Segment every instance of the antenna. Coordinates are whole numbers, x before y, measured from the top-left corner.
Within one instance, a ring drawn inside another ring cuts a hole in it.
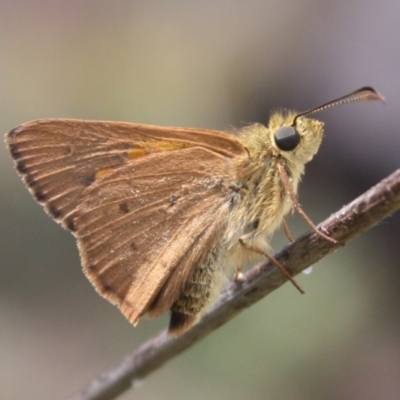
[[[349,94],[329,102],[317,107],[298,114],[293,121],[292,126],[296,126],[296,121],[299,117],[313,113],[319,112],[332,107],[352,102],[368,100],[377,100],[381,101],[385,103],[384,97],[377,92],[374,88],[370,87],[363,87]]]

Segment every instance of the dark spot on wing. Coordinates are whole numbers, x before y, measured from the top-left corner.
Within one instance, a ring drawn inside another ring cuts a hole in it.
[[[27,168],[24,162],[20,160],[20,161],[17,162],[16,167],[17,171],[22,174],[26,174],[27,172]]]
[[[106,285],[103,285],[103,289],[105,292],[109,292],[109,293],[114,291],[112,286],[108,284],[104,284]]]
[[[75,222],[74,219],[70,218],[68,218],[65,222],[65,224],[68,230],[72,231],[70,232],[75,232],[76,230]]]
[[[38,202],[42,202],[46,201],[47,197],[40,189],[34,191],[34,196]]]
[[[37,185],[37,183],[35,179],[32,175],[28,174],[25,177],[25,183],[30,187],[38,186]]]
[[[95,174],[93,174],[88,176],[87,176],[83,178],[81,182],[83,186],[87,187],[91,185],[95,180]]]
[[[138,249],[135,243],[133,242],[131,242],[130,245],[131,250],[135,252],[138,250]]]
[[[62,216],[62,212],[59,208],[54,205],[50,205],[49,210],[49,211],[54,218],[60,218]]]
[[[9,145],[9,149],[12,157],[16,160],[20,158],[21,156],[21,154],[19,150],[18,145],[14,143],[10,143]]]
[[[129,212],[129,208],[127,203],[126,202],[123,202],[119,203],[119,208],[121,212],[126,214],[127,213]]]
[[[88,266],[87,267],[88,271],[93,272],[93,273],[98,271],[97,270],[97,269],[95,265],[91,264]]]
[[[127,286],[123,288],[121,287],[116,288],[109,284],[105,284],[103,285],[102,286],[103,292],[106,294],[111,294],[114,298],[114,296],[118,298],[119,300],[123,300],[128,291],[129,287],[129,285],[125,285]]]
[[[47,200],[47,196],[39,186],[36,180],[32,175],[28,174],[25,177],[25,182],[27,186],[31,188],[34,196],[37,201],[42,202],[46,201]]]

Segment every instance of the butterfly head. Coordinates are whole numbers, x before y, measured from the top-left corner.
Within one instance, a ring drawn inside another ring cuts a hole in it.
[[[279,113],[272,115],[269,125],[269,129],[272,145],[278,154],[285,158],[289,161],[304,164],[311,160],[318,150],[322,140],[324,129],[324,124],[318,120],[302,117],[297,119],[295,113],[290,112],[285,114]]]
[[[292,113],[288,113],[284,115],[277,113],[271,117],[269,129],[272,136],[271,141],[275,149],[284,157],[290,161],[296,162],[304,164],[311,160],[314,154],[318,151],[323,135],[323,123],[313,119],[304,118],[304,116],[328,109],[335,106],[363,100],[378,100],[384,103],[384,98],[376,91],[370,87],[363,87],[361,89],[317,107],[298,114]]]

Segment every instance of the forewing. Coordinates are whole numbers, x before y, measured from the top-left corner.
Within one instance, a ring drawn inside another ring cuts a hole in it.
[[[231,180],[232,160],[209,150],[197,146],[173,152],[156,153],[129,162],[97,180],[83,192],[82,201],[77,210],[76,229],[84,270],[100,294],[119,306],[126,317],[135,325],[147,311],[161,289],[166,293],[163,304],[152,310],[152,315],[157,315],[167,310],[177,298],[183,285],[190,277],[194,269],[206,256],[223,232],[229,205],[229,187]],[[172,273],[177,276],[173,284],[169,283],[170,287],[164,287]]]
[[[34,196],[56,220],[62,223],[65,228],[75,231],[75,220],[77,208],[82,201],[82,195],[94,182],[110,172],[130,164],[134,160],[159,152],[168,152],[198,146],[230,158],[247,154],[241,144],[231,135],[221,132],[197,129],[171,128],[116,122],[48,119],[29,122],[9,132],[7,142],[12,156],[16,163],[17,169]]]

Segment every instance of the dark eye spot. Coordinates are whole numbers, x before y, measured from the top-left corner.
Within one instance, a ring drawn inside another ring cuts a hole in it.
[[[300,136],[296,129],[292,126],[284,126],[277,129],[274,136],[275,142],[279,149],[286,151],[290,151],[296,148],[300,141]]]

